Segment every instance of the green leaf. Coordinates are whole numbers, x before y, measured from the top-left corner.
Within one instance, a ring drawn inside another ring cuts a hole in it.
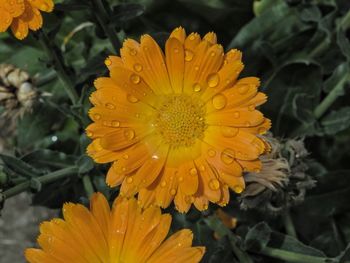
[[[77,162],[77,165],[79,169],[79,174],[83,174],[87,173],[93,169],[94,167],[94,163],[92,159],[88,156],[84,155],[80,157]]]
[[[18,158],[11,156],[0,154],[0,158],[9,169],[21,176],[29,178],[39,176],[44,172],[34,168],[34,167]]]
[[[345,130],[350,127],[350,107],[348,106],[349,107],[344,107],[339,110],[335,111],[333,111],[327,115],[322,119],[321,123],[326,134],[331,135],[336,134],[341,131]]]
[[[118,25],[123,22],[130,20],[142,15],[145,11],[145,7],[144,6],[140,4],[130,3],[124,3],[118,5],[114,7],[113,12],[111,19],[112,24]]]

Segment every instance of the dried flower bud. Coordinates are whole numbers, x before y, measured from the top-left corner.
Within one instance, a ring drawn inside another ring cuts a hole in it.
[[[23,114],[23,113],[32,109],[33,105],[36,100],[38,96],[38,92],[33,83],[33,82],[28,73],[12,65],[6,64],[0,64],[0,106],[4,107],[4,111],[3,116],[13,118]]]
[[[306,173],[308,168],[306,161],[308,154],[302,139],[289,139],[280,141],[275,138],[273,138],[271,134],[267,134],[264,139],[269,142],[271,146],[271,152],[261,157],[262,165],[262,169],[259,173],[251,172],[245,174],[244,177],[247,185],[245,190],[240,197],[241,207],[244,209],[255,208],[275,214],[282,212],[286,208],[298,204],[304,200],[306,190],[315,186],[315,181]]]

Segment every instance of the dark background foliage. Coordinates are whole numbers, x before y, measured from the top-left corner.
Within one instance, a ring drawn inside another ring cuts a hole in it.
[[[119,42],[128,37],[136,39],[148,32],[162,44],[173,28],[181,25],[189,32],[195,31],[203,34],[209,31],[216,32],[220,41],[226,49],[237,48],[243,51],[244,75],[260,76],[262,83],[262,89],[270,98],[261,110],[273,121],[272,131],[278,138],[303,137],[311,159],[309,172],[317,181],[317,186],[307,193],[304,203],[290,209],[289,214],[296,231],[296,236],[288,235],[285,215],[273,216],[255,211],[241,211],[234,195],[231,202],[224,210],[238,219],[238,227],[232,231],[227,229],[212,215],[217,207],[213,205],[204,214],[194,210],[186,215],[177,213],[172,208],[168,209],[173,215],[173,231],[187,226],[194,231],[196,244],[207,245],[207,252],[202,262],[350,262],[348,246],[350,239],[350,95],[349,87],[350,75],[350,2],[346,0],[149,0],[122,1],[104,0],[111,8],[106,23],[111,30],[118,33]],[[45,16],[45,31],[53,51],[64,58],[64,64],[79,95],[78,103],[72,106],[52,67],[56,64],[46,56],[40,44],[40,33],[20,42],[7,34],[0,34],[0,61],[13,64],[24,69],[37,76],[37,85],[41,91],[49,92],[53,95],[40,100],[31,113],[18,120],[16,134],[10,140],[14,146],[11,156],[1,155],[2,163],[0,186],[5,192],[13,189],[20,184],[33,193],[33,205],[41,205],[57,209],[66,201],[88,203],[84,189],[86,176],[92,179],[94,190],[102,192],[111,199],[118,194],[118,189],[109,189],[103,181],[107,166],[94,164],[84,153],[89,141],[84,133],[84,128],[90,122],[86,114],[90,106],[88,99],[95,78],[107,73],[103,62],[109,54],[118,54],[116,47],[111,44],[91,1],[62,0],[57,2],[55,12]],[[57,180],[41,178],[66,169],[73,175]],[[67,35],[79,26],[82,27],[67,41]],[[214,238],[213,231],[221,238]]]

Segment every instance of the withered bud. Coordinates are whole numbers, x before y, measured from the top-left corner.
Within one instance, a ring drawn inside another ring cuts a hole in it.
[[[4,107],[3,117],[9,117],[13,118],[19,115],[23,115],[23,113],[32,109],[34,103],[38,97],[38,92],[33,83],[33,81],[30,76],[27,72],[9,64],[0,64],[0,106]]]
[[[263,138],[268,141],[271,147],[271,151],[260,158],[262,163],[262,168],[260,172],[249,172],[244,175],[246,184],[246,188],[240,197],[241,208],[245,209],[254,208],[276,214],[281,213],[285,209],[291,206],[298,204],[304,200],[306,190],[315,186],[315,182],[307,173],[308,166],[306,162],[308,153],[304,145],[303,139],[293,139],[279,140],[270,134],[266,134]]]

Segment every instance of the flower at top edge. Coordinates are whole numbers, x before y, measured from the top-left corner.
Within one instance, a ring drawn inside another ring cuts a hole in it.
[[[52,12],[55,3],[51,0],[0,0],[0,32],[6,32],[10,27],[12,32],[16,38],[21,40],[27,37],[29,30],[36,31],[41,28],[43,23],[43,19],[40,11],[45,12]]]
[[[93,123],[86,128],[87,135],[93,140],[86,152],[98,163],[112,163],[106,178],[107,184],[111,187],[121,185],[121,195],[128,197],[138,194],[138,200],[143,207],[155,204],[166,209],[174,199],[176,208],[181,212],[187,212],[193,203],[198,210],[206,210],[210,202],[225,206],[229,200],[229,189],[241,194],[245,187],[243,171],[258,171],[262,168],[259,156],[269,150],[269,146],[261,137],[272,125],[256,107],[264,103],[267,99],[266,95],[258,91],[259,79],[255,77],[238,78],[239,74],[243,70],[242,55],[240,51],[233,49],[225,53],[214,33],[208,33],[202,39],[198,33],[192,33],[187,36],[184,29],[180,27],[174,30],[166,42],[164,52],[150,35],[142,35],[140,42],[130,39],[125,40],[120,52],[122,56],[111,56],[105,61],[110,73],[109,77],[101,77],[95,80],[96,91],[90,97],[93,107],[88,111]]]

